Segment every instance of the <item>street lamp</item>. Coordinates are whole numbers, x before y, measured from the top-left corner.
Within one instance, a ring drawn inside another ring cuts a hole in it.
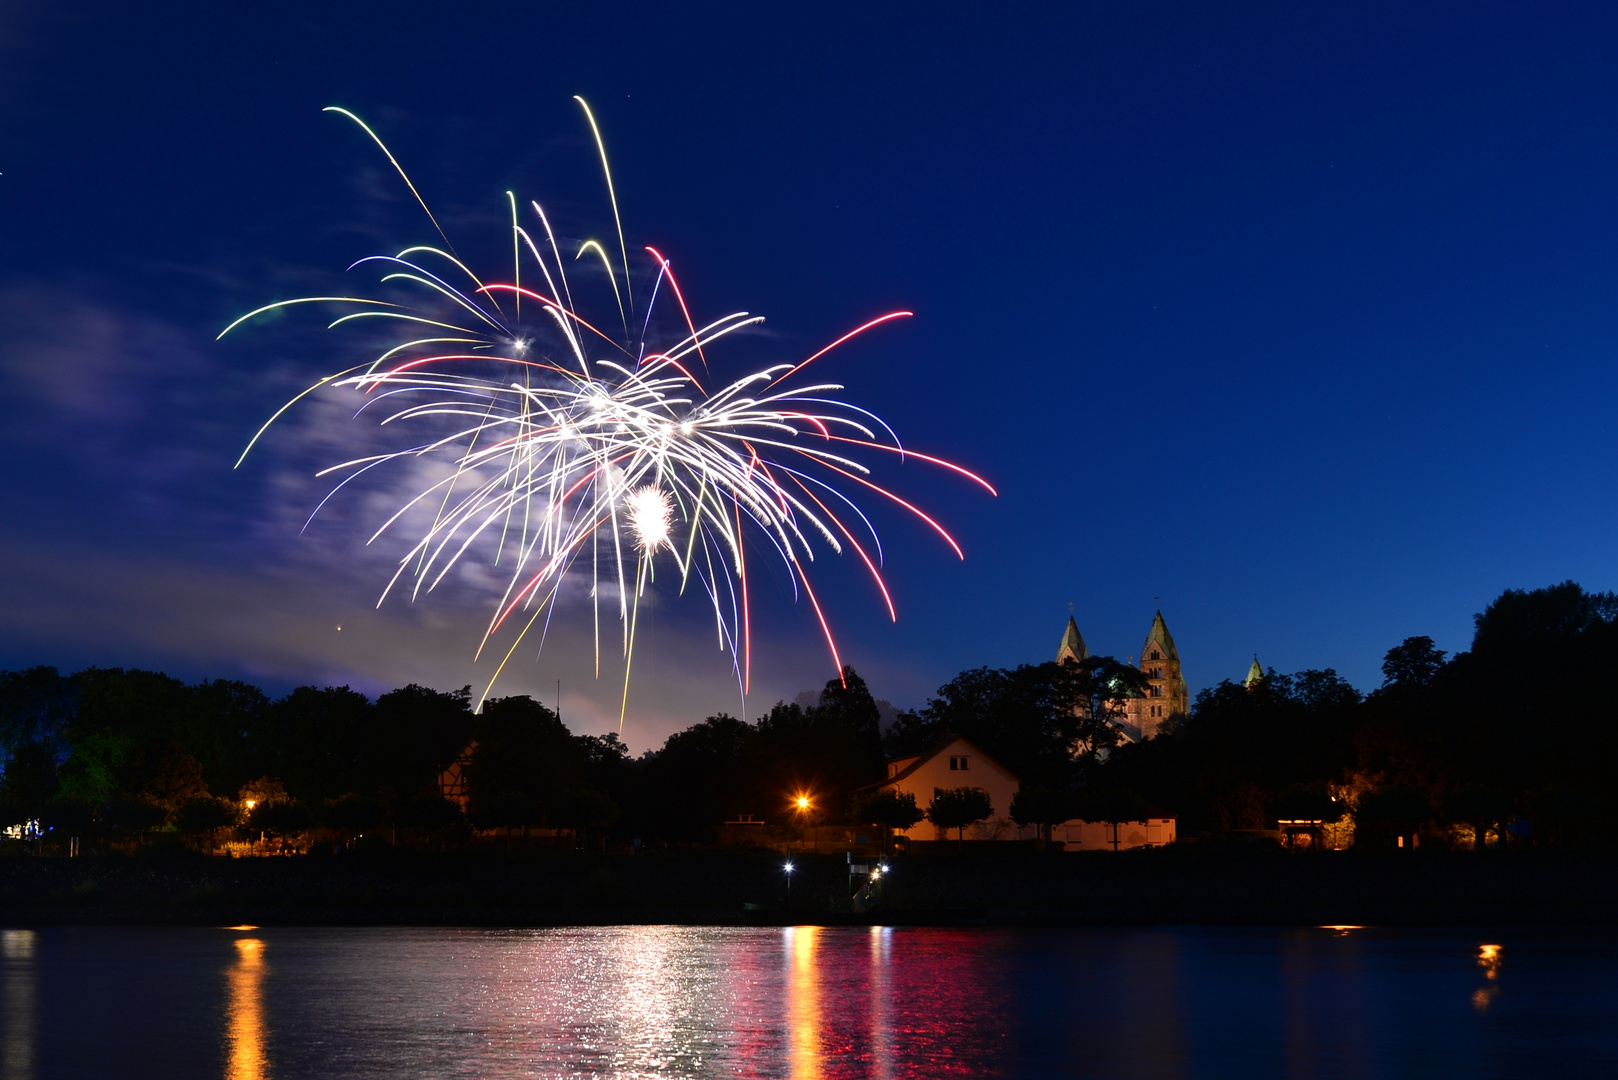
[[[809,793],[801,792],[792,798],[790,804],[799,817],[801,827],[805,820],[810,818],[813,807],[812,797]],[[818,854],[817,835],[810,840],[815,846],[815,850]]]
[[[791,861],[787,861],[783,866],[783,870],[786,876],[787,892],[787,902],[790,907],[790,894],[791,876],[794,870],[794,866]]]

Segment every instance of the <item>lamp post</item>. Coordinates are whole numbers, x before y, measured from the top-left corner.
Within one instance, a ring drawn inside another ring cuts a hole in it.
[[[792,806],[799,816],[800,824],[806,820],[812,821],[810,814],[813,808],[812,801],[809,795],[801,793],[794,798]],[[816,835],[811,842],[814,846],[814,850],[818,854],[818,836]]]
[[[790,896],[791,876],[794,870],[793,864],[790,860],[784,863],[783,870],[786,876],[787,894],[787,904],[790,908]]]

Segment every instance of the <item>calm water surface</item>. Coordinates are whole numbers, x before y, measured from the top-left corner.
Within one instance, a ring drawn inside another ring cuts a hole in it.
[[[70,929],[0,930],[0,1080],[76,1077],[182,1078],[702,1076],[799,1077],[1618,1077],[1618,939],[1361,930],[1015,930],[617,927],[549,930],[385,929]]]

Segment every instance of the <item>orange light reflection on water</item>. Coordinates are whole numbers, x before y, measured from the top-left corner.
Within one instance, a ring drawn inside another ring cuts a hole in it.
[[[226,1080],[266,1080],[270,1076],[266,1060],[262,989],[264,941],[254,938],[236,939],[237,961],[227,971],[229,999],[227,1009],[227,1043]]]
[[[789,969],[787,990],[789,1053],[793,1080],[820,1080],[822,1073],[821,1046],[821,1006],[816,954],[820,928],[815,926],[799,926],[786,928]]]
[[[1474,1009],[1479,1012],[1485,1012],[1502,991],[1498,982],[1502,959],[1502,946],[1498,944],[1480,944],[1477,960],[1488,982],[1473,993],[1471,1000]]]

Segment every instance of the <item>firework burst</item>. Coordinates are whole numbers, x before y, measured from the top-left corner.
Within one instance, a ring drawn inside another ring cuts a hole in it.
[[[429,430],[424,442],[334,465],[319,474],[339,478],[320,506],[352,480],[381,466],[428,458],[449,463],[446,476],[420,489],[379,526],[370,540],[430,515],[377,601],[406,586],[412,598],[437,587],[474,546],[507,568],[503,595],[491,614],[477,654],[503,635],[511,639],[483,697],[542,615],[547,623],[570,571],[582,570],[591,594],[599,677],[603,602],[615,607],[626,665],[620,727],[626,705],[639,605],[660,560],[673,569],[680,594],[694,580],[713,608],[718,644],[729,653],[744,696],[751,680],[748,543],[782,562],[795,589],[813,608],[838,672],[843,669],[834,637],[806,571],[818,545],[837,553],[853,549],[876,583],[891,619],[897,614],[881,573],[882,547],[870,520],[847,491],[871,492],[913,513],[963,558],[960,547],[939,522],[872,480],[856,454],[880,451],[942,467],[995,492],[986,481],[955,464],[908,449],[877,415],[838,398],[841,385],[803,381],[802,369],[849,339],[910,312],[891,312],[867,321],[798,363],[768,366],[727,383],[713,380],[706,350],[763,317],[739,311],[697,327],[667,258],[648,246],[639,303],[604,147],[589,105],[578,99],[595,138],[617,229],[617,266],[601,242],[586,240],[568,258],[537,201],[528,224],[510,192],[512,280],[486,283],[461,261],[404,170],[371,128],[343,109],[387,156],[444,241],[355,262],[406,293],[397,303],[354,296],[297,298],[255,309],[226,327],[221,337],[259,314],[301,303],[332,304],[342,309],[329,328],[380,323],[399,331],[382,352],[315,383],[281,407],[249,441],[238,467],[265,431],[299,401],[325,386],[359,391],[382,424]],[[567,267],[581,260],[610,285],[614,304],[602,318],[585,319],[575,304]],[[653,315],[665,310],[683,331],[655,334]]]

